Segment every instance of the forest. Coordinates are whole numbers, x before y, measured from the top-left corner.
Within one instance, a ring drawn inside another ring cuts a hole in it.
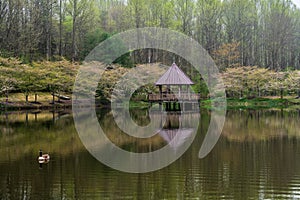
[[[68,86],[66,91],[70,92],[70,86],[73,80],[70,75],[74,76],[77,64],[84,60],[88,53],[102,41],[113,35],[129,29],[147,27],[158,27],[167,28],[186,34],[198,42],[207,50],[223,73],[228,96],[243,96],[241,91],[245,90],[247,94],[255,93],[257,97],[264,94],[260,88],[267,91],[280,90],[282,95],[284,90],[298,91],[300,83],[299,72],[294,70],[300,70],[300,9],[289,0],[24,0],[0,0],[0,62],[2,94],[16,87],[17,92],[38,90],[35,80],[42,76],[33,79],[30,75],[8,78],[13,67],[6,67],[12,65],[10,61],[19,63],[15,66],[22,66],[37,73],[37,69],[44,71],[49,82],[42,84],[38,82],[39,86],[44,85],[40,91],[53,91],[55,87],[53,82]],[[126,55],[117,62],[122,65],[128,67],[148,62],[148,51],[163,55],[151,57],[153,63],[165,61],[167,56],[164,52],[157,51],[153,50],[141,50]],[[65,73],[65,75],[55,75],[55,77],[61,77],[61,81],[51,77],[51,71],[56,72],[64,71],[65,66],[65,70],[72,69],[71,73]],[[254,81],[255,85],[250,87],[251,77],[261,77],[260,81]],[[61,66],[60,70],[56,70],[55,66]],[[63,84],[65,80],[70,80],[67,84]],[[243,84],[238,85],[236,81]]]
[[[195,39],[211,54],[220,53],[228,50],[228,45],[239,43],[238,50],[240,54],[237,63],[242,66],[258,66],[278,70],[284,70],[288,68],[300,69],[300,10],[289,0],[25,0],[0,0],[0,48],[1,56],[16,56],[28,61],[39,59],[51,60],[58,56],[62,56],[74,61],[80,61],[100,42],[111,35],[130,29],[145,27],[160,27],[167,28],[181,32]],[[225,68],[231,63],[223,63]],[[222,59],[219,55],[216,59]]]

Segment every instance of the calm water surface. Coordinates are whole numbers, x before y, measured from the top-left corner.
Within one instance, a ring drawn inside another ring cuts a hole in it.
[[[183,156],[171,165],[158,171],[144,174],[132,174],[119,172],[100,163],[88,152],[82,144],[74,127],[73,119],[70,110],[58,113],[45,112],[39,113],[1,113],[0,118],[0,199],[300,199],[300,109],[275,109],[271,110],[228,110],[225,126],[221,137],[212,152],[202,160],[197,157],[210,120],[210,111],[201,109],[200,126],[193,144]],[[129,151],[142,152],[152,151],[160,148],[168,143],[168,138],[173,138],[170,132],[145,140],[138,140],[125,135],[116,127],[111,112],[101,109],[98,113],[98,118],[107,136],[117,145]],[[132,111],[131,116],[138,124],[144,125],[150,122],[146,110]],[[39,165],[37,161],[38,152],[40,148],[51,154],[51,160],[48,164]],[[171,125],[176,126],[178,118],[174,114],[169,118]],[[174,130],[173,126],[169,130]]]

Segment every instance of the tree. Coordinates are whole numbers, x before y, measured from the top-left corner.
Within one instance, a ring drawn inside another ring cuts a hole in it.
[[[238,42],[234,42],[232,43],[228,43],[221,45],[218,49],[213,52],[213,56],[215,59],[216,63],[219,67],[221,70],[230,67],[236,67],[240,66],[239,60],[240,56],[240,53],[238,49],[239,45],[239,43]]]
[[[100,29],[95,29],[97,30],[91,31],[85,35],[83,47],[82,52],[82,58],[86,57],[90,52],[91,51],[99,44],[103,41],[109,38],[110,36],[110,34],[106,32],[101,31]]]
[[[8,103],[9,99],[9,92],[15,89],[15,87],[17,83],[16,79],[9,77],[0,77],[0,84],[1,88],[0,92],[5,94],[6,99],[6,103]]]
[[[294,11],[291,6],[291,1],[279,0],[273,1],[267,1],[266,6],[265,4],[263,8],[264,14],[264,26],[265,38],[264,36],[265,44],[265,61],[264,66],[269,67],[275,70],[280,70],[284,69],[290,65],[289,61],[287,61],[287,57],[286,53],[290,51],[294,41],[295,34],[297,32],[294,19],[292,17]],[[276,23],[272,22],[276,21]]]
[[[102,32],[111,35],[125,30],[152,26],[168,28],[179,31],[196,39],[223,67],[235,67],[232,63],[242,66],[258,66],[278,71],[282,71],[289,68],[300,69],[300,41],[299,37],[300,31],[300,10],[289,0],[146,0],[28,0],[24,1],[18,0],[1,0],[0,5],[0,55],[7,57],[13,56],[22,58],[23,62],[28,63],[39,60],[60,60],[62,56],[74,61],[82,61],[90,48],[89,37],[98,29]],[[162,61],[166,63],[169,59],[174,59],[174,55],[161,50],[145,49],[131,53],[131,60],[137,63],[154,62]],[[224,59],[221,51],[225,51],[228,44],[238,44],[235,51],[239,53],[237,60]],[[176,56],[176,60],[184,62]]]
[[[199,12],[195,12],[196,20],[195,30],[196,34],[194,36],[205,49],[210,53],[211,53],[217,49],[217,48],[220,44],[222,40],[223,35],[222,32],[222,16],[223,12],[222,5],[222,1],[220,0],[198,0],[196,6],[196,10]]]
[[[172,0],[174,11],[175,20],[177,21],[177,29],[182,32],[186,34],[191,36],[192,34],[193,25],[194,19],[194,6],[195,8],[194,1],[192,0]]]
[[[264,68],[259,68],[256,66],[254,66],[249,68],[250,69],[247,74],[247,85],[248,89],[256,95],[260,97],[261,96],[261,92],[264,88],[264,87],[270,79],[270,72],[268,69]],[[250,93],[249,95],[251,95]]]
[[[224,12],[224,22],[226,38],[228,43],[232,43],[237,42],[239,43],[238,49],[240,53],[239,62],[241,66],[254,65],[253,58],[254,49],[255,49],[257,25],[258,21],[257,12],[257,2],[254,0],[223,0]]]
[[[270,73],[270,77],[271,77],[269,81],[268,81],[266,85],[270,92],[271,91],[275,91],[275,96],[276,94],[276,93],[279,89],[280,94],[280,98],[283,99],[284,90],[285,90],[290,86],[288,86],[286,81],[287,75],[287,73],[283,72],[279,72],[271,71]]]
[[[235,97],[237,93],[240,98],[244,97],[243,96],[244,82],[244,73],[242,68],[227,68],[225,72],[221,74],[221,78],[223,79],[227,95],[228,96]]]
[[[286,80],[286,85],[288,85],[289,90],[294,91],[298,92],[297,93],[297,98],[300,98],[300,71],[288,71],[287,74],[288,72]]]
[[[39,92],[45,90],[46,88],[46,86],[43,80],[45,77],[46,69],[34,68],[31,66],[26,66],[19,72],[21,73],[19,78],[21,81],[19,85],[18,83],[18,89],[22,91],[22,92],[25,96],[26,103],[28,103],[28,98],[30,94],[34,94],[34,103],[37,103],[38,101],[37,97]]]
[[[72,43],[71,41],[72,57],[71,55],[72,61],[73,61],[77,60],[79,56],[79,51],[82,39],[83,39],[88,30],[92,29],[94,27],[95,17],[95,1],[93,0],[69,0],[69,4],[67,5],[67,9],[68,13],[72,18]]]

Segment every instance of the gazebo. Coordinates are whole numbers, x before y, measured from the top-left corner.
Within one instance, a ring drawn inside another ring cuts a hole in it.
[[[187,103],[194,103],[199,101],[200,97],[198,94],[191,93],[190,90],[190,86],[194,84],[186,74],[174,63],[173,63],[171,67],[159,78],[155,84],[155,85],[159,87],[159,94],[149,94],[148,97],[149,102],[154,103],[152,102],[157,102],[161,104],[165,102],[167,110],[171,110],[171,103],[173,103],[173,109],[177,110],[176,105],[177,102],[184,104]],[[179,110],[180,108],[180,103],[179,105]]]

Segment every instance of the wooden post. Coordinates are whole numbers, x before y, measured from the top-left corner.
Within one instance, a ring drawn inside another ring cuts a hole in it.
[[[182,87],[183,86],[179,85],[179,96],[181,99],[181,93]]]
[[[162,99],[162,85],[159,85],[160,98]]]
[[[152,50],[148,49],[148,63],[151,63],[151,51]]]
[[[187,85],[188,98],[190,101],[190,92],[189,85]]]

